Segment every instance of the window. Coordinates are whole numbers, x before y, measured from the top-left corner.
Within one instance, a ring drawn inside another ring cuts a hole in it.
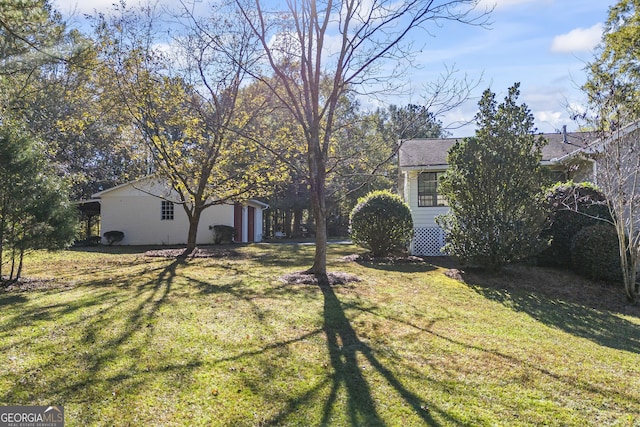
[[[566,171],[562,170],[554,170],[548,169],[547,171],[550,182],[550,184],[553,184],[557,182],[564,182],[568,180],[568,175]]]
[[[163,200],[161,203],[161,220],[173,220],[174,218],[174,205],[172,202]]]
[[[418,175],[418,207],[425,207],[448,206],[447,202],[443,196],[438,194],[437,187],[438,189],[438,178],[443,175],[444,172],[423,172]]]

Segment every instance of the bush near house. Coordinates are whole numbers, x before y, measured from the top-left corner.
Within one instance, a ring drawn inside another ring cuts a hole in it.
[[[479,103],[479,111],[476,116],[477,129],[475,136],[457,141],[449,150],[447,160],[449,166],[446,173],[438,182],[438,192],[444,196],[449,204],[449,213],[436,217],[436,222],[445,232],[445,251],[457,257],[461,262],[493,271],[498,271],[507,264],[527,259],[538,254],[548,243],[540,235],[546,227],[546,213],[538,201],[544,176],[541,166],[542,150],[547,141],[535,133],[533,116],[526,104],[518,105],[519,83],[514,83],[503,103],[498,104],[493,93],[489,90],[485,91]]]
[[[233,239],[234,239],[235,231],[234,227],[225,225],[215,225],[210,228],[213,230],[214,242],[216,244],[227,244],[232,243]]]
[[[604,194],[593,184],[585,182],[579,183],[569,181],[555,184],[545,192],[543,203],[549,211],[549,226],[543,233],[544,237],[550,239],[550,246],[538,256],[538,263],[544,266],[572,268],[573,264],[571,247],[573,239],[583,228],[602,223],[606,221],[611,221],[611,217]]]
[[[620,281],[622,277],[620,266],[620,257],[617,233],[613,225],[602,223],[582,228],[572,239],[571,248],[572,263],[576,272],[592,279],[600,279],[610,281]]]
[[[111,230],[113,231],[108,231],[103,234],[104,237],[107,241],[108,245],[113,245],[111,244],[117,243],[123,240],[125,234],[121,231]]]
[[[410,209],[406,203],[399,196],[386,191],[375,191],[360,199],[350,214],[350,234],[354,243],[370,250],[374,256],[379,257],[386,256],[397,250],[406,249],[413,232],[413,222]]]

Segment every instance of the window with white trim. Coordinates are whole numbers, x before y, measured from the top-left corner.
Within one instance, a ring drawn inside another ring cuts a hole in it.
[[[449,206],[443,195],[438,194],[438,178],[444,174],[444,172],[423,172],[418,175],[418,207],[428,207]]]
[[[162,202],[161,200],[161,220],[174,220],[174,206],[173,202],[163,200]]]

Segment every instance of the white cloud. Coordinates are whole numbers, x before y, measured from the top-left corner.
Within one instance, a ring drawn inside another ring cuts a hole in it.
[[[600,41],[603,33],[603,23],[598,23],[589,28],[578,28],[574,29],[568,33],[554,37],[551,47],[551,51],[555,53],[564,53],[587,52],[592,51]]]
[[[535,118],[535,123],[541,132],[552,132],[557,129],[560,129],[563,125],[567,124],[568,120],[564,112],[547,110],[545,111],[537,111],[533,113]]]

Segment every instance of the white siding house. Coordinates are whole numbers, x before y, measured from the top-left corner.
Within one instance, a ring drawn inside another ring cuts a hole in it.
[[[154,178],[146,178],[96,193],[92,198],[100,200],[101,235],[108,231],[120,231],[124,233],[124,237],[120,244],[127,245],[173,245],[186,244],[189,225],[188,217],[182,206],[174,201],[178,200],[177,195],[166,185]],[[211,206],[202,212],[197,234],[197,244],[213,244],[213,233],[210,227],[216,225],[225,225],[235,227],[237,235],[236,241],[243,242],[262,241],[263,210],[269,206],[254,199],[242,204],[224,204]]]
[[[414,237],[410,248],[412,255],[435,256],[443,255],[442,251],[445,241],[444,231],[437,225],[435,218],[448,212],[447,202],[438,193],[437,178],[447,170],[447,157],[449,149],[459,140],[455,138],[446,138],[442,139],[418,139],[401,141],[399,151],[399,191],[411,209],[414,226]],[[575,133],[563,133],[542,134],[549,143],[543,148],[541,164],[548,167],[559,180],[572,179],[576,181],[592,180],[595,162],[579,154],[596,138],[593,134],[581,132]]]

